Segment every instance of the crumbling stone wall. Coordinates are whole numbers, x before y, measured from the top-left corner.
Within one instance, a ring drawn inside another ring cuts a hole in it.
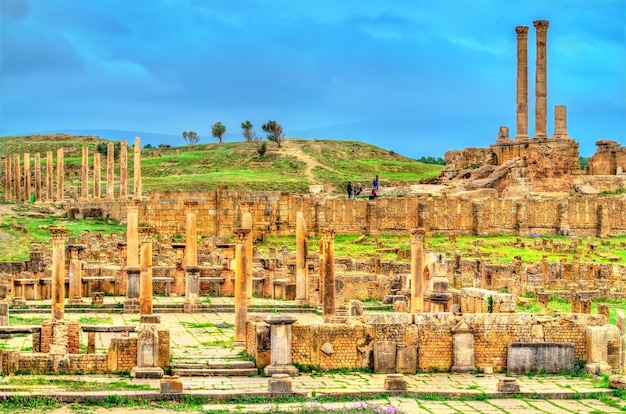
[[[461,307],[461,313],[465,314],[484,313],[514,313],[516,305],[515,296],[511,294],[501,293],[483,289],[473,288],[463,288],[461,291],[461,297],[460,301]]]
[[[626,169],[626,147],[622,147],[618,142],[610,140],[598,140],[596,143],[597,148],[595,153],[589,158],[588,173],[590,175],[622,175]]]

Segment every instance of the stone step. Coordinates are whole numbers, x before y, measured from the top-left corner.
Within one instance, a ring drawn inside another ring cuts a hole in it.
[[[210,362],[203,364],[182,362],[178,363],[174,362],[170,365],[172,369],[239,369],[244,369],[255,368],[254,362],[248,361],[235,360],[233,361],[218,361]]]
[[[258,369],[254,368],[228,369],[222,369],[200,368],[195,369],[191,368],[171,368],[172,375],[177,375],[182,377],[201,376],[258,376]]]

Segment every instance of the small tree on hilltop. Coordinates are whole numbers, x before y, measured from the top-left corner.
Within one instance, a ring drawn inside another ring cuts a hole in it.
[[[219,143],[222,144],[222,137],[226,130],[226,127],[220,122],[218,122],[211,126],[212,132],[212,136],[215,138],[219,139]]]
[[[183,131],[182,135],[184,139],[187,144],[194,144],[198,143],[200,138],[196,132],[192,131]]]
[[[248,120],[244,121],[246,122],[242,122],[241,126],[242,130],[242,133],[245,138],[247,142],[256,141],[258,140],[256,133],[252,130],[253,126],[253,124]]]
[[[282,138],[284,138],[283,127],[275,121],[271,120],[262,125],[262,130],[268,134],[267,137],[268,140],[273,141],[277,143],[278,147],[281,147]]]

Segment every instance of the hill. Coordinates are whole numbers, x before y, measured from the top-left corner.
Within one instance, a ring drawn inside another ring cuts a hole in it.
[[[311,140],[287,138],[280,149],[274,142],[267,142],[267,152],[261,156],[256,142],[240,142],[214,143],[162,148],[142,148],[142,171],[144,190],[212,190],[222,184],[232,189],[289,191],[304,193],[309,192],[311,185],[323,186],[326,193],[343,193],[346,181],[361,182],[365,188],[369,187],[374,176],[379,174],[381,186],[396,186],[414,184],[423,179],[437,176],[443,167],[438,165],[424,164],[391,151],[357,141]],[[42,134],[36,135],[0,138],[0,154],[4,155],[29,153],[33,154],[39,152],[45,164],[45,151],[55,151],[59,148],[65,148],[66,173],[75,178],[80,170],[82,146],[89,146],[91,155],[98,144],[110,140],[96,136],[81,136],[66,134]],[[132,147],[129,151],[129,172],[132,173]]]

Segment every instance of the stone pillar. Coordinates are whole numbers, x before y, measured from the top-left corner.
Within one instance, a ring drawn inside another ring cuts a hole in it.
[[[138,230],[141,242],[140,263],[141,270],[140,279],[140,290],[139,292],[140,316],[143,322],[143,316],[151,317],[153,313],[153,305],[152,301],[153,297],[152,274],[152,238],[155,232],[155,229],[151,227],[145,227]]]
[[[235,293],[235,335],[233,347],[245,347],[246,339],[247,298],[247,288],[245,275],[247,266],[248,254],[246,247],[246,238],[250,231],[249,229],[241,229],[234,229],[235,243]]]
[[[556,105],[555,108],[555,120],[554,124],[555,130],[553,135],[553,139],[561,139],[568,138],[567,128],[567,124],[566,105]]]
[[[141,166],[141,141],[139,137],[135,137],[134,144],[134,198],[140,199],[142,195],[142,189]]]
[[[254,202],[241,202],[242,212],[242,223],[241,227],[250,230],[247,236],[246,243],[246,249],[248,253],[249,260],[247,262],[247,266],[245,275],[246,279],[246,294],[248,299],[252,299],[253,295],[253,279],[252,281],[253,273],[253,222],[252,213],[254,210]]]
[[[476,235],[480,235],[484,233],[484,205],[480,202],[473,202],[473,222],[474,232]]]
[[[19,203],[22,199],[21,196],[21,181],[20,158],[20,154],[14,154],[14,187],[15,201]]]
[[[591,374],[598,374],[611,373],[612,368],[608,363],[608,334],[606,326],[586,326],[586,338],[587,364],[584,370]]]
[[[271,326],[270,340],[271,344],[271,364],[265,367],[264,370],[266,376],[271,376],[275,374],[285,374],[296,377],[299,373],[298,369],[292,364],[292,344],[291,325],[298,320],[296,317],[289,315],[271,315],[264,318],[264,321]]]
[[[127,195],[128,191],[127,189],[128,183],[128,173],[127,156],[128,146],[127,141],[123,140],[120,147],[120,158],[119,156],[120,164],[120,182],[119,197],[123,200],[127,199]]]
[[[410,230],[411,250],[411,313],[424,312],[424,289],[423,280],[424,258],[423,248],[424,244],[425,232],[423,228],[416,229],[414,228]]]
[[[82,296],[82,264],[80,258],[80,253],[87,247],[80,244],[69,244],[67,247],[70,253],[69,293],[68,304],[74,305],[83,303]]]
[[[65,240],[68,234],[67,228],[52,227],[50,231],[52,238],[53,245],[52,260],[51,301],[51,306],[52,312],[51,319],[56,320],[60,320],[64,319],[65,278]]]
[[[13,201],[12,189],[13,191],[12,184],[12,180],[11,157],[7,155],[5,158],[5,201]]]
[[[453,337],[453,365],[450,372],[457,373],[471,373],[475,372],[474,339],[474,330],[463,320],[452,329]]]
[[[549,24],[548,20],[537,20],[532,23],[536,29],[536,82],[535,91],[536,95],[535,112],[535,133],[534,138],[547,138],[547,50],[546,46],[547,42],[547,32]]]
[[[24,173],[24,200],[26,203],[30,203],[31,193],[31,180],[30,157],[30,153],[24,153],[24,165],[23,169]]]
[[[9,304],[6,299],[8,291],[8,285],[0,285],[0,327],[9,326]],[[12,338],[12,334],[0,334],[0,339],[8,339]]]
[[[569,205],[567,200],[559,200],[557,207],[557,212],[559,227],[558,234],[565,236],[568,236],[570,231],[569,220],[569,210],[568,212]]]
[[[126,239],[127,263],[125,270],[127,274],[127,282],[126,299],[124,303],[124,313],[134,313],[139,312],[139,287],[141,267],[139,265],[139,257],[138,220],[138,209],[139,203],[135,200],[130,200],[127,204],[127,235]]]
[[[159,338],[157,325],[149,323],[142,323],[139,327],[137,341],[137,366],[131,369],[131,377],[135,378],[146,379],[162,378],[164,374],[163,370],[158,366],[159,348]]]
[[[308,267],[307,258],[308,252],[306,236],[307,238],[307,226],[302,212],[297,212],[296,225],[296,305],[304,305],[308,304]]]
[[[106,200],[114,200],[114,143],[110,141],[107,145],[107,161],[106,178],[107,182],[106,187]]]
[[[94,186],[93,193],[93,201],[101,201],[101,153],[95,152],[93,158],[94,179],[93,186]]]
[[[42,182],[41,165],[41,161],[40,154],[36,152],[34,160],[34,172],[35,186],[34,184],[35,192],[35,197],[36,201],[42,201]]]
[[[185,313],[197,313],[201,312],[202,305],[199,296],[200,289],[199,278],[199,268],[197,264],[197,208],[199,203],[196,201],[184,201],[186,213],[186,236],[185,259],[186,286],[185,293],[185,297],[183,305],[183,309]]]
[[[517,34],[517,72],[516,107],[516,121],[517,131],[515,141],[528,139],[528,73],[527,52],[528,26],[516,26],[515,30]]]
[[[54,198],[53,188],[54,184],[53,169],[53,155],[52,151],[47,151],[46,156],[46,202],[52,202]]]
[[[57,201],[62,203],[64,196],[64,152],[63,148],[57,149]]]
[[[321,264],[324,268],[323,293],[323,312],[324,322],[328,323],[330,319],[335,316],[335,308],[336,304],[335,299],[336,294],[334,264],[334,244],[335,230],[331,228],[323,229],[322,242],[324,246],[323,251],[323,261]]]
[[[82,153],[81,176],[81,187],[80,200],[88,200],[88,183],[89,179],[88,160],[89,155],[88,152],[88,147],[84,146],[82,148]]]

